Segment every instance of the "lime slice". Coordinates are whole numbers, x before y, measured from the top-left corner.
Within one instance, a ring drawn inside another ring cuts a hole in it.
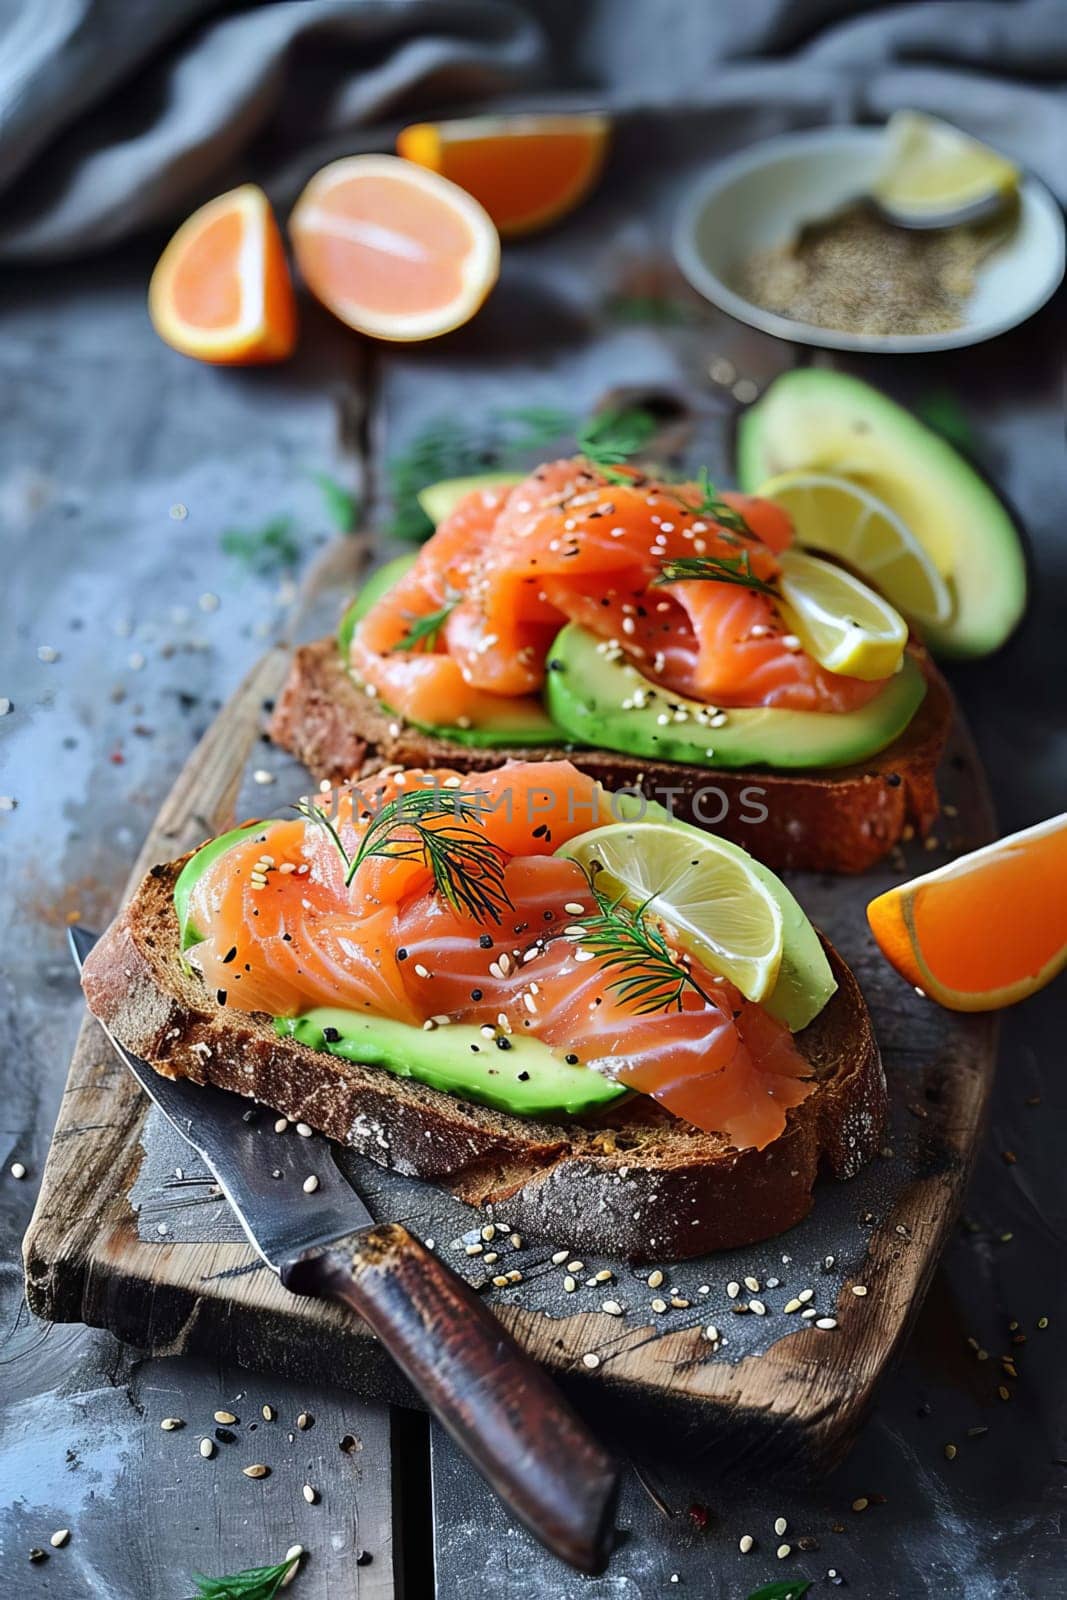
[[[885,167],[873,186],[873,193],[884,210],[906,223],[932,222],[1012,194],[1018,186],[1019,170],[1001,154],[938,118],[912,111],[899,111],[890,118],[886,130],[888,151]]]
[[[780,907],[751,863],[725,848],[713,835],[697,835],[661,821],[610,824],[584,834],[564,844],[556,854],[580,863],[601,893],[662,923],[670,940],[710,971],[731,981],[749,1000],[762,1001],[773,991],[782,959],[783,923]]]
[[[783,617],[809,654],[830,672],[871,681],[888,678],[899,670],[909,630],[902,616],[879,595],[852,574],[831,563],[797,550],[782,552],[778,586]]]
[[[950,618],[953,607],[951,594],[933,559],[904,521],[884,502],[859,484],[835,475],[795,471],[772,478],[757,491],[760,496],[774,500],[791,514],[799,545],[831,554],[869,581],[905,616],[921,624],[942,624]]]

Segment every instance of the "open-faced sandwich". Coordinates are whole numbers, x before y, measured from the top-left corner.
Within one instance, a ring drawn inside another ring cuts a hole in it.
[[[488,770],[505,755],[566,753],[578,769],[612,789],[634,784],[687,818],[743,844],[771,865],[857,872],[882,856],[910,825],[925,832],[937,812],[935,769],[951,715],[947,689],[900,615],[884,598],[837,564],[795,548],[790,516],[772,501],[717,491],[706,481],[671,482],[581,456],[544,465],[519,483],[460,483],[432,498],[439,525],[419,553],[376,572],[344,617],[338,636],[299,650],[270,731],[319,777],[338,782],[383,763]]]
[[[508,763],[487,773],[388,769],[362,785],[321,792],[287,820],[251,822],[152,872],[84,965],[88,1005],[121,1042],[161,1071],[247,1094],[398,1170],[440,1182],[471,1203],[505,1202],[512,1227],[636,1257],[681,1257],[755,1241],[791,1226],[809,1210],[818,1171],[849,1177],[879,1148],[886,1089],[868,1012],[852,974],[781,882],[738,847],[624,795],[610,794],[566,760]]]

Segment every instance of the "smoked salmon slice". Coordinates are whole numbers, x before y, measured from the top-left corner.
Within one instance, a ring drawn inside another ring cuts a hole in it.
[[[668,1008],[643,1012],[619,994],[616,970],[583,944],[586,922],[599,907],[583,868],[554,854],[559,845],[611,819],[609,798],[567,761],[516,763],[466,779],[451,771],[386,772],[358,786],[318,795],[298,818],[263,825],[211,861],[192,889],[189,919],[201,938],[186,954],[219,1004],[284,1018],[325,1005],[425,1027],[467,1022],[489,1029],[505,1049],[510,1037],[531,1033],[571,1061],[592,1067],[655,1099],[670,1112],[739,1146],[763,1148],[784,1130],[787,1110],[811,1092],[810,1069],[785,1028],[719,976],[688,963],[698,982]],[[461,899],[444,893],[431,859],[433,841],[452,847],[465,837],[489,855],[490,913],[475,914]]]
[[[512,489],[478,489],[463,499],[426,544],[409,572],[357,625],[351,643],[351,665],[365,686],[395,712],[423,726],[475,725],[500,710],[501,699],[535,700],[543,686],[548,653],[559,627],[572,620],[613,644],[646,676],[675,692],[719,708],[765,706],[835,714],[856,710],[881,691],[886,680],[865,681],[829,672],[808,655],[781,617],[774,592],[765,592],[780,571],[777,557],[793,540],[789,515],[772,502],[732,493],[708,501],[705,485],[662,483],[625,468],[613,482],[579,458],[549,463]],[[758,585],[688,575],[694,558],[717,560]],[[436,615],[440,626],[409,643],[413,623]]]

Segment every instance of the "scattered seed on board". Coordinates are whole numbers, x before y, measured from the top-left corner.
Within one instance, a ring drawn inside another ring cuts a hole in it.
[[[570,1252],[566,1250],[558,1250],[552,1254],[551,1260],[553,1265],[561,1265],[568,1259]]]
[[[851,1509],[855,1512],[861,1512],[867,1509],[870,1503],[868,1497],[862,1496],[853,1500]]]
[[[226,1410],[218,1410],[214,1412],[214,1421],[222,1425],[232,1425],[238,1421],[236,1415]]]
[[[291,1563],[287,1572],[281,1581],[280,1588],[286,1588],[293,1581],[299,1569],[299,1562],[304,1553],[303,1545],[293,1544],[286,1552],[284,1559],[285,1563]]]
[[[704,1338],[710,1342],[715,1343],[719,1341],[719,1330],[714,1324],[708,1324],[704,1331]]]
[[[740,1285],[737,1281],[732,1281],[727,1284],[726,1292],[729,1298],[736,1299],[740,1292]]]
[[[286,1132],[289,1126],[288,1118],[280,1117],[274,1122],[274,1131],[279,1134]]]
[[[307,1138],[311,1136],[313,1132],[312,1128],[304,1122],[301,1121],[296,1123],[296,1130],[299,1136]]]
[[[174,1431],[185,1427],[184,1419],[177,1417],[167,1417],[161,1420],[160,1426],[163,1431]]]
[[[11,1164],[10,1173],[15,1179],[20,1180],[26,1176],[26,1167],[22,1162],[17,1161]]]
[[[200,1440],[199,1448],[199,1452],[202,1458],[209,1459],[215,1455],[216,1447],[213,1441],[207,1437]]]
[[[575,1291],[577,1287],[577,1281],[573,1276],[569,1275],[564,1277],[563,1284],[564,1290],[569,1293]]]
[[[606,1313],[613,1316],[621,1316],[625,1314],[623,1308],[616,1300],[605,1300],[602,1304],[602,1310]]]
[[[305,1430],[312,1425],[314,1419],[308,1412],[301,1412],[297,1418],[297,1427],[301,1430]]]
[[[758,1293],[761,1286],[759,1280],[753,1276],[746,1276],[743,1281],[746,1288],[753,1293]]]
[[[314,1174],[310,1174],[303,1182],[302,1188],[304,1192],[309,1194],[315,1192],[319,1186],[319,1178]]]
[[[852,1292],[854,1296],[862,1298],[866,1296],[868,1292],[867,1286],[860,1284],[852,1285]]]
[[[587,1368],[592,1369],[599,1367],[600,1363],[600,1356],[593,1352],[587,1352],[582,1356],[583,1363]]]
[[[248,1466],[242,1469],[243,1475],[252,1479],[262,1479],[268,1477],[271,1470],[269,1466],[261,1463],[257,1463]]]
[[[751,1535],[745,1534],[739,1539],[739,1549],[741,1553],[745,1554],[749,1553],[753,1549],[755,1541]]]
[[[787,1543],[783,1543],[776,1549],[776,1555],[779,1560],[787,1558],[791,1553],[792,1547]]]
[[[816,1329],[829,1330],[835,1329],[838,1325],[837,1320],[832,1317],[822,1317],[815,1320]]]
[[[780,1537],[786,1533],[788,1526],[787,1518],[779,1517],[774,1521],[774,1533]]]
[[[664,1281],[664,1273],[660,1270],[656,1268],[648,1277],[646,1281],[649,1287],[654,1289],[660,1287]]]
[[[951,1461],[955,1459],[958,1453],[956,1445],[952,1443],[947,1443],[944,1447],[944,1454],[947,1460]]]
[[[270,1422],[274,1421],[276,1417],[276,1410],[269,1404],[264,1404],[261,1409],[261,1413],[264,1420]]]
[[[70,1530],[65,1528],[54,1531],[50,1538],[49,1543],[54,1548],[58,1549],[63,1547],[70,1541]]]
[[[309,1484],[304,1484],[302,1490],[304,1500],[310,1505],[318,1504],[319,1496],[317,1489]]]
[[[659,1297],[655,1297],[651,1302],[651,1309],[658,1314],[664,1313],[668,1309],[666,1301]]]

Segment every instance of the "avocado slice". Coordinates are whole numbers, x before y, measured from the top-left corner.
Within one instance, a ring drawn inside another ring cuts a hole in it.
[[[925,629],[926,640],[939,655],[963,658],[982,657],[1001,647],[1021,620],[1027,601],[1026,562],[1020,534],[1008,510],[985,480],[948,442],[878,390],[856,378],[830,370],[804,368],[783,373],[739,419],[737,441],[737,471],[742,488],[751,493],[770,477],[799,468],[839,474],[864,486],[895,510],[929,551],[953,593],[955,608],[948,621]]]
[[[819,1014],[837,987],[820,939],[799,903],[784,883],[765,865],[733,842],[715,834],[719,846],[729,854],[745,861],[777,902],[783,919],[783,948],[778,977],[771,995],[762,1003],[765,1010],[782,1022],[794,1033],[800,1031]],[[707,832],[677,818],[663,805],[629,791],[620,791],[609,797],[612,816],[620,821],[639,820],[662,821],[705,838]]]
[[[452,1024],[429,1031],[413,1025],[341,1009],[316,1008],[301,1017],[274,1019],[277,1034],[353,1062],[377,1066],[469,1100],[517,1115],[540,1116],[550,1113],[578,1115],[626,1095],[626,1087],[593,1068],[568,1064],[536,1037],[509,1036],[507,1049],[501,1049],[475,1025]]]
[[[274,819],[247,822],[209,841],[194,853],[186,863],[176,881],[174,889],[174,901],[180,927],[182,951],[201,941],[204,936],[196,930],[190,921],[189,906],[193,888],[203,873],[219,855],[251,834],[264,830]]]
[[[468,494],[481,489],[510,488],[523,481],[524,475],[504,472],[489,472],[480,474],[438,481],[419,490],[416,497],[423,511],[436,528],[455,508],[458,503]]]
[[[469,727],[434,725],[413,721],[410,725],[431,736],[473,748],[520,748],[558,745],[567,742],[567,737],[555,724],[540,704],[531,697],[501,698],[499,711],[495,710],[476,725]],[[347,666],[353,632],[359,621],[399,580],[417,559],[416,555],[403,555],[385,564],[374,572],[345,611],[337,632],[338,649]],[[452,480],[457,483],[478,480]],[[387,713],[391,709],[380,702]]]
[[[552,645],[546,695],[548,707],[556,723],[578,741],[643,757],[717,768],[820,769],[852,764],[883,750],[908,726],[926,693],[926,680],[912,657],[905,655],[901,669],[870,702],[856,711],[841,713],[806,712],[773,708],[731,709],[723,726],[714,728],[697,719],[708,707],[652,683],[625,661],[610,659],[590,632],[568,623]],[[687,711],[688,720],[660,725],[657,718],[668,711]],[[640,687],[647,702],[642,709],[622,707]]]

